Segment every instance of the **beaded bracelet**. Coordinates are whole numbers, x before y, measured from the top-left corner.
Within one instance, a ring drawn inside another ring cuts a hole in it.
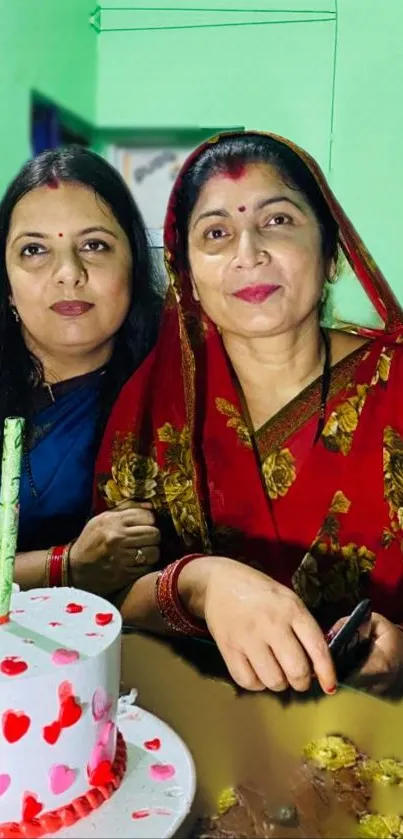
[[[156,582],[156,603],[161,616],[172,631],[183,634],[203,637],[210,636],[205,623],[194,618],[190,615],[184,607],[180,599],[178,591],[178,581],[179,575],[184,567],[192,560],[204,556],[201,554],[191,554],[181,558],[169,565],[159,573]]]
[[[73,542],[66,545],[51,547],[46,555],[45,570],[45,587],[61,587],[68,586],[69,582],[69,563],[70,553]]]

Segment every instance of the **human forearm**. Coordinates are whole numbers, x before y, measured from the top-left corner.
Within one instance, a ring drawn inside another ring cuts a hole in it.
[[[151,573],[145,575],[135,582],[128,591],[117,600],[125,623],[162,634],[172,634],[168,625],[161,615],[156,595],[156,584],[159,573]],[[181,570],[178,579],[178,594],[183,607],[190,616],[200,620],[204,620],[204,605],[206,588],[213,560],[219,561],[219,558],[201,557],[188,562]]]
[[[125,594],[114,598],[115,605],[119,606],[124,624],[135,626],[142,629],[159,634],[173,634],[159,612],[156,599],[156,584],[158,573],[150,573],[145,575],[136,581]]]
[[[16,558],[14,574],[14,581],[19,585],[22,590],[30,590],[28,589],[43,587],[45,584],[47,549],[40,551],[32,551],[17,554]]]

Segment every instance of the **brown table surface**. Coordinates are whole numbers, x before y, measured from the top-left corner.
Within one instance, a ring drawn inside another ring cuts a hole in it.
[[[223,680],[204,675],[163,641],[135,633],[123,636],[122,688],[126,691],[133,687],[139,690],[138,704],[166,722],[180,735],[191,751],[196,765],[198,788],[193,817],[203,812],[215,813],[218,798],[223,789],[241,782],[246,766],[259,755],[275,750],[277,745],[297,755],[309,741],[334,732],[350,737],[360,749],[377,759],[388,756],[403,760],[403,703],[391,703],[363,694],[340,688],[335,696],[284,705],[271,693],[238,695],[232,686]],[[397,812],[395,800],[383,800],[377,811]]]

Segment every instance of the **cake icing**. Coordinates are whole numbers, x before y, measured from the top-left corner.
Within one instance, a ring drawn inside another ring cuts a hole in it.
[[[17,593],[12,596],[10,621],[0,627],[0,828],[6,823],[28,822],[66,806],[95,788],[105,788],[114,781],[113,770],[117,738],[116,718],[120,679],[121,633],[121,617],[116,609],[100,597],[71,588],[56,588]]]

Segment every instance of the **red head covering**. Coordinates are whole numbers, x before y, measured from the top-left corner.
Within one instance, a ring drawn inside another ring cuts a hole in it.
[[[192,550],[215,551],[221,535],[238,534],[249,540],[255,555],[267,551],[268,541],[274,539],[266,490],[263,484],[261,469],[241,407],[226,354],[217,330],[193,298],[189,275],[181,257],[185,244],[179,241],[177,221],[178,192],[184,175],[209,145],[221,141],[219,136],[200,146],[186,161],[173,188],[168,207],[165,226],[165,256],[170,282],[158,343],[154,351],[124,389],[111,417],[97,464],[98,510],[104,505],[112,506],[126,499],[152,500],[162,529],[170,530],[176,542],[173,556]],[[331,191],[319,167],[308,154],[283,138],[266,135],[287,146],[300,157],[313,175],[338,226],[340,248],[384,324],[384,329],[353,328],[370,338],[384,333],[387,342],[393,343],[403,330],[403,313],[391,290]],[[168,559],[166,537],[164,559]],[[238,133],[229,136],[245,136]]]

